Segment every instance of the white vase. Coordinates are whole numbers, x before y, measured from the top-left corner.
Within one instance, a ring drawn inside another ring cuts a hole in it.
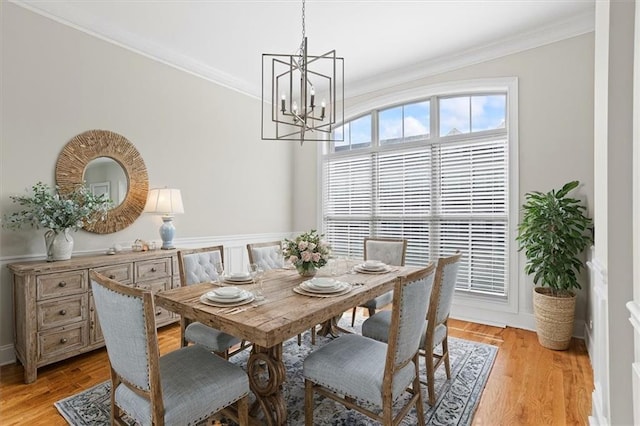
[[[74,241],[72,237],[69,229],[65,229],[62,231],[57,232],[49,229],[45,234],[45,240],[47,252],[47,261],[51,261],[66,260],[70,259],[72,254]]]

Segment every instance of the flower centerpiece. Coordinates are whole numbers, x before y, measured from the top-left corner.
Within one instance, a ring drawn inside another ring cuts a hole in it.
[[[296,267],[301,276],[314,276],[318,268],[326,264],[330,255],[330,246],[322,239],[323,235],[318,234],[316,230],[311,230],[310,232],[304,233],[298,236],[294,240],[284,239],[283,255]]]
[[[32,188],[32,194],[20,196],[10,196],[11,200],[24,208],[3,218],[3,227],[16,230],[26,226],[38,229],[46,227],[45,239],[48,261],[70,259],[73,247],[73,239],[68,231],[75,231],[99,220],[104,220],[107,212],[113,204],[106,194],[95,195],[84,185],[78,185],[72,192],[61,194],[57,185],[53,191],[46,183],[38,182]]]

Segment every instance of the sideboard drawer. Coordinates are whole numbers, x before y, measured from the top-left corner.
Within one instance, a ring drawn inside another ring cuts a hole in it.
[[[125,263],[127,264],[112,265],[104,267],[94,268],[95,271],[109,278],[117,281],[123,284],[129,284],[133,283],[133,263]]]
[[[87,336],[86,323],[79,323],[67,327],[63,327],[45,332],[38,333],[38,360],[41,361],[59,356],[72,351],[81,349],[86,346],[86,340]]]
[[[166,277],[172,275],[172,258],[163,258],[165,259],[160,259],[145,261],[135,262],[135,282],[137,283],[141,281],[158,278]]]
[[[78,270],[74,271],[41,275],[37,276],[37,300],[42,300],[86,292],[88,287],[88,275],[87,270]]]
[[[37,306],[38,326],[40,330],[63,326],[87,319],[87,294],[81,294],[44,302],[39,302]]]

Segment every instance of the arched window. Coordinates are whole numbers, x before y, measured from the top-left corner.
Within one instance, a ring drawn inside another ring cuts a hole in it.
[[[471,89],[469,81],[459,87],[402,102],[387,103],[353,115],[335,132],[344,134],[344,141],[327,144],[322,157],[322,219],[323,231],[337,256],[362,257],[363,238],[370,236],[408,238],[407,264],[424,265],[430,260],[461,250],[464,254],[456,289],[468,293],[481,293],[499,298],[507,298],[510,260],[510,236],[514,226],[510,218],[510,150],[514,149],[516,136],[510,130],[515,116],[509,112],[515,97],[515,78],[511,84],[479,84],[477,89]]]

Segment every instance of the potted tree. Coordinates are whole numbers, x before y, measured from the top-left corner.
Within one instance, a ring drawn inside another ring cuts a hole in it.
[[[585,215],[586,207],[577,199],[569,197],[568,193],[579,185],[579,181],[570,181],[558,190],[552,190],[546,193],[536,191],[525,194],[526,202],[522,205],[523,217],[518,227],[518,235],[519,251],[524,250],[527,260],[524,272],[533,276],[534,285],[541,284],[534,288],[533,296],[534,312],[539,343],[545,347],[556,350],[564,350],[568,348],[572,336],[576,301],[575,289],[581,289],[577,276],[584,265],[581,255],[585,248],[592,243],[591,219]]]

